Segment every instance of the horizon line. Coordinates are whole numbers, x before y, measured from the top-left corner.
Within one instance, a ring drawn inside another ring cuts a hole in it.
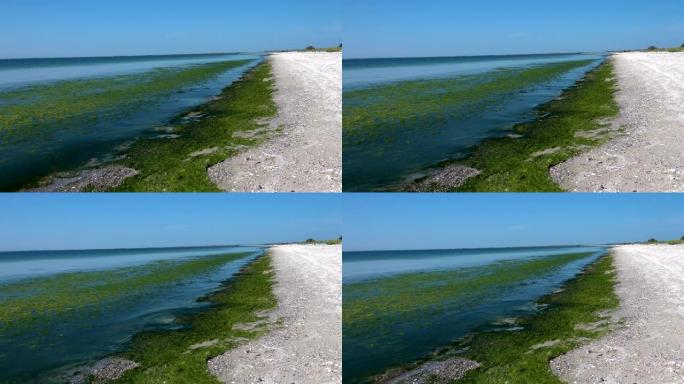
[[[217,55],[246,54],[251,54],[263,52],[271,52],[269,51],[260,51],[243,51],[221,52],[191,53],[171,53],[149,54],[141,54],[105,55],[81,56],[71,56],[35,57],[8,57],[0,58],[0,60],[29,60],[52,59],[77,59],[100,58],[119,58],[142,57],[180,56],[194,56]]]
[[[0,254],[5,253],[17,253],[40,252],[64,252],[87,251],[114,251],[137,250],[145,250],[183,248],[210,248],[233,247],[243,247],[252,246],[257,247],[262,246],[266,246],[280,243],[263,243],[259,244],[231,244],[197,245],[175,246],[160,246],[138,247],[105,248],[86,248],[64,249],[43,249],[21,250],[0,250]]]
[[[589,247],[593,246],[597,247],[606,246],[610,247],[623,244],[631,244],[637,242],[613,242],[615,243],[571,244],[560,244],[542,245],[520,246],[505,246],[483,247],[474,247],[452,248],[426,248],[422,249],[418,248],[413,249],[380,249],[358,250],[343,251],[348,253],[357,252],[388,252],[421,251],[442,251],[465,250],[493,249],[491,250],[505,249],[539,248],[549,248],[572,247]]]

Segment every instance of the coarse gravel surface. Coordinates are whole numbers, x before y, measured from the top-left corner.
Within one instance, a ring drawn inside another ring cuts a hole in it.
[[[208,363],[209,370],[222,382],[245,384],[257,383],[270,384],[334,384],[341,383],[342,336],[341,331],[342,296],[341,291],[341,245],[292,245],[275,246],[271,248],[276,281],[274,291],[279,303],[271,318],[282,320],[282,325],[266,335],[212,359]]]
[[[110,165],[100,168],[84,170],[75,174],[63,173],[56,174],[49,177],[38,187],[22,190],[28,192],[80,192],[88,190],[95,192],[102,192],[118,186],[128,178],[139,174],[135,169],[119,165]]]
[[[652,52],[630,52],[613,55],[618,88],[615,97],[621,112],[615,123],[624,128],[624,133],[602,145],[556,166],[551,169],[552,178],[565,190],[578,192],[684,192],[684,114],[684,53]]]
[[[223,190],[238,192],[340,192],[342,176],[342,138],[342,54],[338,52],[282,52],[270,56],[275,82],[274,100],[278,108],[278,114],[270,124],[272,130],[280,133],[262,145],[241,153],[209,168],[208,173],[211,180]]]
[[[602,338],[559,357],[551,361],[551,369],[564,381],[569,383],[648,384],[684,383],[684,287],[684,245],[626,245],[613,248],[618,281],[615,289],[622,303],[612,318],[621,319],[625,322]]]

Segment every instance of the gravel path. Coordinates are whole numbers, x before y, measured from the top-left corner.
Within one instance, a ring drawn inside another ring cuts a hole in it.
[[[223,190],[241,192],[341,192],[342,162],[341,136],[342,112],[342,53],[316,53],[288,52],[275,54],[270,57],[276,82],[275,102],[278,107],[278,115],[271,124],[273,128],[282,127],[282,133],[261,146],[252,149],[209,168],[209,177]]]
[[[341,246],[311,245],[284,245],[271,248],[276,277],[275,293],[278,299],[278,307],[272,317],[283,319],[283,325],[265,336],[210,360],[208,364],[209,370],[223,382],[245,384],[257,383],[270,384],[326,384],[341,383]]]
[[[613,55],[618,85],[616,99],[622,112],[616,122],[624,127],[625,133],[603,145],[570,160],[552,169],[552,176],[565,190],[587,192],[684,192],[684,114],[684,53],[653,53],[632,52]]]
[[[622,302],[614,317],[624,319],[625,324],[604,337],[552,361],[551,366],[560,378],[570,383],[600,383],[617,384],[630,383],[648,384],[684,383],[684,307],[684,246],[654,245],[630,245],[615,247],[615,264],[618,276],[616,291]]]

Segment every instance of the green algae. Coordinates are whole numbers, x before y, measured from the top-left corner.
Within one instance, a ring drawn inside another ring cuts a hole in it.
[[[114,383],[183,383],[219,383],[207,369],[207,360],[238,346],[242,339],[253,339],[268,331],[270,327],[257,327],[249,331],[235,325],[253,323],[263,319],[261,314],[275,308],[277,301],[272,291],[273,275],[271,256],[259,257],[224,285],[223,289],[206,297],[205,300],[213,305],[211,309],[178,320],[187,327],[183,330],[146,332],[136,335],[124,356],[137,362],[140,366],[126,374]],[[215,339],[213,344],[200,348],[190,347]]]
[[[559,98],[539,108],[539,118],[532,122],[519,125],[513,131],[523,137],[516,138],[499,138],[486,141],[476,148],[471,157],[458,163],[480,170],[480,175],[470,179],[454,191],[469,192],[558,192],[563,191],[552,179],[549,173],[550,168],[579,154],[588,148],[597,146],[607,141],[612,136],[608,134],[593,134],[606,128],[606,121],[618,115],[619,109],[614,97],[616,82],[612,63],[607,62],[590,73],[574,87],[569,89]]]
[[[580,60],[567,62],[550,64],[524,69],[501,69],[486,74],[465,76],[454,78],[406,81],[344,92],[343,132],[345,145],[359,145],[370,138],[389,135],[394,130],[414,129],[424,133],[432,127],[446,122],[455,117],[462,117],[475,112],[492,101],[492,97],[497,96],[502,97],[506,93],[551,80],[571,70],[590,64],[592,60]]]
[[[178,89],[209,80],[224,72],[248,64],[249,60],[239,60],[202,64],[176,68],[161,68],[140,73],[99,78],[60,81],[43,85],[33,85],[0,93],[0,142],[4,143],[32,139],[39,135],[50,135],[61,128],[73,129],[74,126],[91,126],[109,121],[113,117],[130,114],[141,107],[155,102]]]
[[[232,261],[247,257],[249,253],[235,253],[190,259],[158,261],[138,266],[126,267],[103,271],[66,273],[53,276],[32,278],[0,285],[0,337],[22,333],[35,329],[38,333],[41,323],[74,319],[81,321],[90,316],[95,316],[105,310],[113,308],[124,302],[130,303],[143,297],[149,290],[158,289],[181,280],[209,273]]]
[[[523,261],[503,261],[478,267],[449,271],[426,272],[405,274],[344,285],[343,326],[345,337],[364,337],[371,341],[386,336],[391,324],[406,323],[428,326],[436,316],[476,303],[513,283],[545,275],[557,270],[571,262],[583,259],[591,255],[587,253],[575,253],[550,257],[536,258]]]
[[[538,302],[547,308],[536,314],[518,320],[516,325],[523,330],[503,332],[481,332],[460,341],[440,353],[440,357],[451,356],[461,356],[480,362],[481,367],[469,373],[457,383],[516,384],[538,383],[543,384],[562,384],[549,368],[549,361],[609,332],[612,328],[610,324],[597,327],[582,327],[581,325],[596,324],[607,319],[606,313],[617,308],[619,301],[614,289],[616,282],[616,273],[614,269],[612,254],[601,258],[585,269],[583,273],[565,284],[562,291],[546,296]],[[556,344],[543,348],[531,348],[553,340],[560,340]]]
[[[274,117],[277,111],[272,95],[274,83],[270,63],[262,63],[244,75],[241,79],[225,89],[218,99],[192,110],[197,115],[207,115],[200,120],[176,125],[174,132],[178,137],[170,139],[145,139],[137,141],[125,154],[125,159],[121,163],[138,171],[138,175],[127,179],[116,191],[155,192],[165,192],[169,191],[186,192],[219,191],[207,176],[207,168],[239,153],[242,148],[258,145],[268,138],[268,134],[257,134],[264,130],[264,120]],[[212,150],[198,156],[192,155],[212,148]]]

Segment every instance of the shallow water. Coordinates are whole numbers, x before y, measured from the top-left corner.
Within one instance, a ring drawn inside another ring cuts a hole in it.
[[[583,60],[596,55],[574,54],[540,54],[536,55],[473,56],[457,57],[396,58],[376,59],[348,59],[343,61],[344,79],[344,89],[349,90],[400,81],[422,79],[441,78],[482,73],[501,68],[526,66],[576,60]]]
[[[156,68],[175,67],[190,64],[194,64],[251,58],[255,56],[238,54],[203,54],[198,55],[168,55],[146,56],[96,57],[72,58],[0,59],[0,91],[27,85],[32,85],[54,81],[104,76],[110,76],[140,72]]]
[[[259,248],[238,246],[222,246],[220,247],[189,247],[167,248],[120,249],[108,250],[80,250],[0,252],[0,284],[9,282],[24,278],[42,277],[59,273],[83,272],[133,266],[163,260],[174,260],[192,257],[244,252],[256,252]]]
[[[167,125],[171,119],[187,109],[204,102],[241,77],[243,73],[258,64],[262,59],[261,55],[236,55],[165,56],[113,58],[55,59],[0,61],[0,113],[12,114],[11,106],[18,101],[6,95],[26,90],[28,97],[35,91],[37,95],[53,86],[70,82],[74,83],[75,95],[106,91],[101,89],[78,89],[78,82],[100,79],[112,81],[111,87],[122,87],[122,76],[136,76],[135,81],[145,82],[146,76],[160,70],[182,70],[212,63],[247,60],[247,64],[230,69],[193,84],[183,84],[174,89],[142,95],[130,95],[133,101],[124,103],[120,100],[81,112],[72,106],[50,106],[50,100],[39,99],[47,108],[36,111],[30,124],[23,123],[17,127],[11,123],[12,119],[7,119],[9,126],[0,126],[0,174],[4,175],[0,183],[0,190],[16,190],[55,172],[74,170],[86,167],[96,167],[118,157],[135,140],[142,137],[154,137],[163,134],[154,130]],[[53,112],[59,108],[67,108],[66,113]],[[87,104],[92,101],[86,98],[81,101],[87,109]],[[22,95],[18,102],[27,102]]]
[[[106,292],[101,301],[84,306],[79,303],[68,303],[68,309],[61,308],[50,316],[38,309],[36,317],[19,324],[0,324],[0,381],[16,383],[33,382],[63,382],[63,375],[122,349],[135,333],[147,330],[174,329],[179,327],[175,320],[180,316],[205,308],[207,304],[196,300],[215,291],[245,265],[264,252],[260,247],[218,247],[114,250],[0,253],[0,270],[4,272],[9,264],[13,273],[4,273],[0,281],[0,306],[17,297],[29,300],[33,295],[44,294],[44,286],[72,289],[93,290],[100,284],[107,284],[107,273],[112,273],[111,279],[125,282],[128,277],[140,272],[152,276],[169,265],[182,265],[161,263],[182,263],[227,254],[227,261],[214,267],[182,275],[177,279],[155,284],[144,284],[128,286],[115,286],[116,292]],[[37,290],[9,288],[28,281]],[[51,278],[62,278],[59,283],[45,284]],[[93,273],[98,273],[96,282],[88,276]],[[63,300],[55,295],[55,300]]]
[[[428,356],[432,352],[478,329],[491,328],[511,331],[515,325],[505,320],[533,313],[538,310],[535,303],[541,296],[551,293],[607,251],[604,247],[564,247],[378,252],[348,252],[343,254],[343,350],[343,375],[345,383],[359,383],[390,368],[409,363]]]
[[[429,169],[445,161],[462,158],[470,154],[472,148],[487,138],[500,137],[510,133],[514,125],[535,118],[535,107],[557,98],[562,91],[577,82],[587,72],[603,61],[603,55],[534,55],[491,57],[347,60],[344,64],[344,129],[343,134],[344,156],[344,189],[348,191],[368,191],[400,188],[405,182],[425,175]],[[498,86],[518,79],[524,71],[537,68],[542,69],[557,64],[579,61],[587,63],[568,68],[563,71],[528,79],[517,86]],[[431,95],[434,106],[441,104],[451,91],[453,102],[433,111],[411,108]],[[421,83],[434,85],[433,94],[419,87]],[[364,116],[363,109],[373,108],[373,116]]]

